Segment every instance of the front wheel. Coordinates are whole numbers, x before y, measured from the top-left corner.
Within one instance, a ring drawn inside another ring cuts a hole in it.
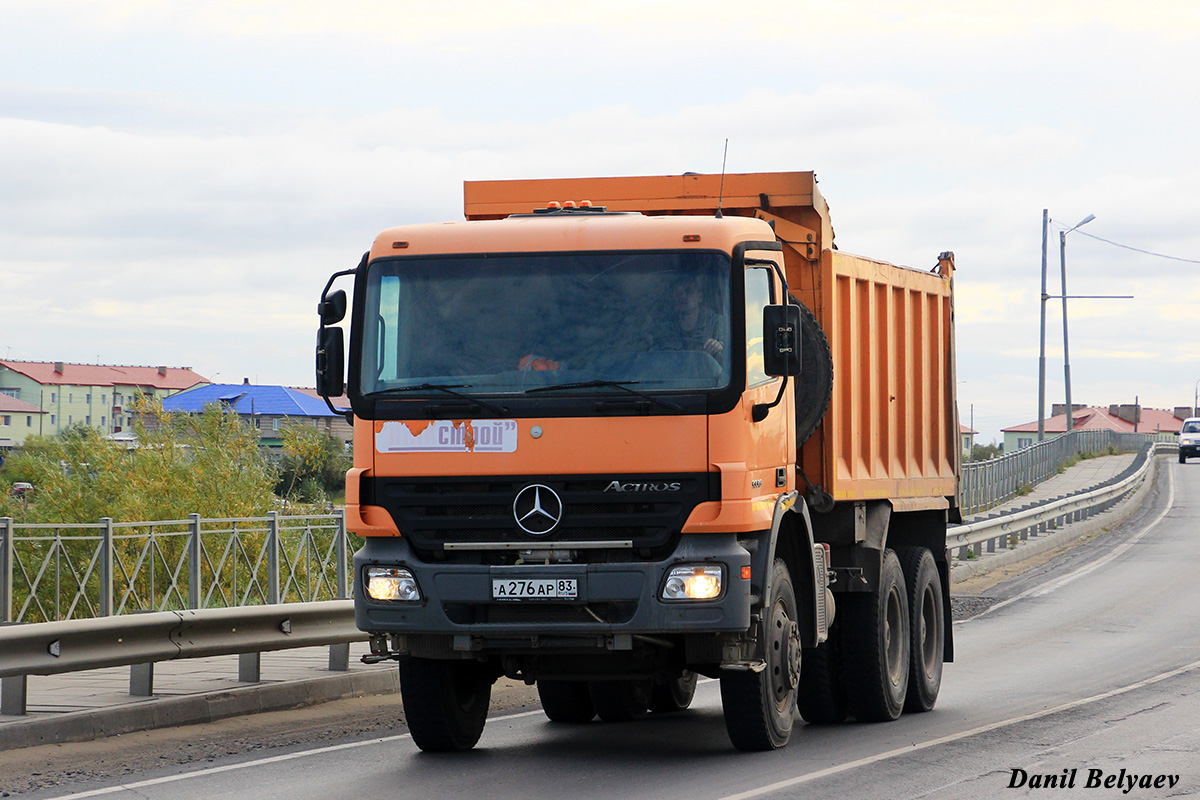
[[[720,682],[723,711],[727,731],[734,746],[740,750],[761,751],[779,749],[788,743],[795,718],[801,662],[801,644],[794,588],[786,563],[775,560],[769,601],[758,633],[764,650],[764,668],[759,671],[747,670],[722,670]]]
[[[407,723],[414,742],[421,750],[436,752],[462,751],[471,749],[478,742],[486,721],[493,680],[483,665],[473,662],[411,658],[400,663],[399,671],[403,706]]]

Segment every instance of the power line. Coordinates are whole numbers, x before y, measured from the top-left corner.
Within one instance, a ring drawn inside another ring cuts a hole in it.
[[[1084,231],[1077,228],[1074,232],[1079,234],[1111,245],[1117,247],[1139,253],[1156,257],[1185,263],[1200,264],[1200,260],[1179,257],[1167,255],[1115,242]]]

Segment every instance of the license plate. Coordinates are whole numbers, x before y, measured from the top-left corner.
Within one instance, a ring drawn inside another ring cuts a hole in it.
[[[493,599],[498,600],[550,600],[573,599],[578,598],[577,579],[573,578],[562,579],[492,579]]]

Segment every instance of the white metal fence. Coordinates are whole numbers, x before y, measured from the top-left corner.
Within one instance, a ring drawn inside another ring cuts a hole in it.
[[[961,474],[961,508],[964,517],[974,515],[1012,499],[1022,492],[1055,475],[1060,467],[1073,457],[1083,454],[1100,454],[1110,452],[1139,452],[1151,442],[1175,442],[1175,434],[1120,433],[1109,430],[1076,430],[986,461],[964,463]]]
[[[66,524],[15,523],[11,518],[0,518],[0,623],[38,623],[139,613],[223,608],[348,598],[350,560],[355,545],[347,535],[342,511],[326,515],[285,516],[272,511],[262,518],[210,519],[193,514],[183,521],[118,522],[105,518],[96,523]]]

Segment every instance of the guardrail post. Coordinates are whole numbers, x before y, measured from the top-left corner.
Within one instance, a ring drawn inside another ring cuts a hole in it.
[[[239,654],[238,671],[238,678],[239,682],[250,683],[258,683],[261,679],[261,653],[255,652]]]
[[[190,533],[188,545],[188,562],[189,578],[188,597],[189,609],[199,609],[202,601],[201,571],[202,559],[201,516],[197,513],[188,514]]]
[[[154,662],[130,665],[130,682],[129,695],[148,697],[153,695]]]
[[[27,676],[22,675],[0,678],[0,715],[23,716],[27,713]]]
[[[113,616],[114,606],[113,559],[114,555],[113,540],[113,518],[105,517],[100,520],[103,525],[101,536],[101,550],[99,556],[99,613],[101,617]]]
[[[3,516],[0,520],[0,623],[11,623],[13,611],[13,567],[15,547],[14,537],[15,533],[13,518]]]

